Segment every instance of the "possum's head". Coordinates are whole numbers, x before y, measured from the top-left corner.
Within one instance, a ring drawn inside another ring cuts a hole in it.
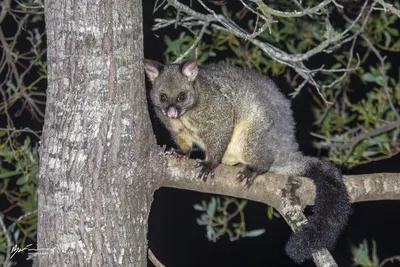
[[[194,83],[198,72],[198,66],[196,60],[189,60],[179,65],[175,64],[164,66],[156,61],[144,60],[144,65],[147,76],[152,83],[152,88],[150,94],[153,104],[160,109],[163,114],[171,119],[177,119],[188,111],[197,103],[198,95],[194,87]]]

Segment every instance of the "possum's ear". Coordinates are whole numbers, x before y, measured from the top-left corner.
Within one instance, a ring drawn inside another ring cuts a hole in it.
[[[189,81],[193,81],[195,80],[198,73],[198,68],[197,61],[195,60],[188,60],[181,65],[181,73],[188,78]]]
[[[145,71],[150,81],[153,83],[154,81],[159,75],[163,67],[164,66],[160,63],[159,62],[145,59],[143,60]]]

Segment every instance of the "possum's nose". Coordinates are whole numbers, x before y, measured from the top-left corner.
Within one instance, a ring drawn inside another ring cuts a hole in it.
[[[168,117],[174,119],[178,118],[178,111],[175,107],[171,106],[170,108],[169,106],[167,113]]]

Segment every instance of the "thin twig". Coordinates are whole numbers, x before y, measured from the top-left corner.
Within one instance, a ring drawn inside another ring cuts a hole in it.
[[[40,139],[39,133],[42,131],[34,131],[31,129],[26,127],[26,128],[21,129],[11,128],[0,128],[0,131],[4,131],[7,132],[8,135],[11,136],[16,133],[22,133],[20,132],[30,133],[34,135],[39,139]]]
[[[353,71],[358,69],[360,65],[360,59],[358,53],[357,56],[357,63],[355,67],[353,68],[351,68],[351,62],[353,58],[353,55],[356,42],[358,35],[356,35],[355,38],[354,38],[349,51],[349,59],[347,65],[345,69],[331,69],[327,70],[323,69],[317,70],[320,72],[344,72],[343,75],[328,85],[324,85],[321,87],[326,88],[328,88],[333,86],[340,81],[346,76],[348,75],[349,71]]]
[[[195,49],[202,38],[207,27],[208,27],[208,23],[204,23],[203,27],[201,28],[200,32],[196,38],[196,39],[190,47],[173,62],[176,63],[180,63],[186,56],[190,54],[193,49]]]
[[[5,0],[1,5],[0,20],[0,24],[2,23],[8,12],[10,8],[10,4],[11,0]]]
[[[156,257],[151,250],[152,249],[148,249],[148,257],[151,262],[157,267],[164,267],[166,266],[162,264]]]
[[[16,220],[8,227],[8,231],[10,231],[10,229],[11,229],[19,222],[23,219],[33,214],[37,214],[37,210],[33,210],[33,211],[28,212],[22,215]]]
[[[302,5],[298,0],[292,0],[299,9],[300,7],[300,10],[305,11],[305,9]],[[307,16],[311,17],[309,18],[313,18],[315,17],[311,14],[307,14]],[[332,0],[333,4],[335,2]]]
[[[395,261],[399,261],[400,263],[400,256],[392,256],[394,257],[390,257],[385,259],[380,263],[379,267],[381,267],[385,265],[385,264],[389,262],[393,263]]]

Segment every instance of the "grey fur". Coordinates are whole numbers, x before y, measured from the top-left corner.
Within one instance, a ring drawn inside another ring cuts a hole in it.
[[[295,126],[289,101],[269,78],[255,71],[236,67],[211,64],[197,68],[197,63],[192,60],[179,65],[170,65],[161,67],[160,63],[145,60],[145,71],[154,77],[154,66],[160,71],[152,81],[153,85],[150,95],[157,111],[157,115],[171,132],[180,149],[186,154],[194,144],[205,151],[206,157],[203,168],[210,170],[205,173],[206,178],[219,163],[234,165],[239,163],[247,166],[238,176],[239,180],[247,179],[246,183],[249,187],[257,175],[268,171],[291,176],[307,175],[315,180],[317,187],[316,211],[308,224],[293,235],[289,241],[286,249],[289,256],[299,263],[311,257],[311,252],[322,247],[332,248],[350,213],[349,198],[340,174],[335,167],[313,158],[303,156],[298,147],[295,136]],[[179,110],[179,116],[176,120],[168,118],[167,113],[171,106]],[[187,96],[185,101],[178,101],[177,96],[184,91]],[[165,94],[169,99],[165,102],[160,102],[160,94]]]

